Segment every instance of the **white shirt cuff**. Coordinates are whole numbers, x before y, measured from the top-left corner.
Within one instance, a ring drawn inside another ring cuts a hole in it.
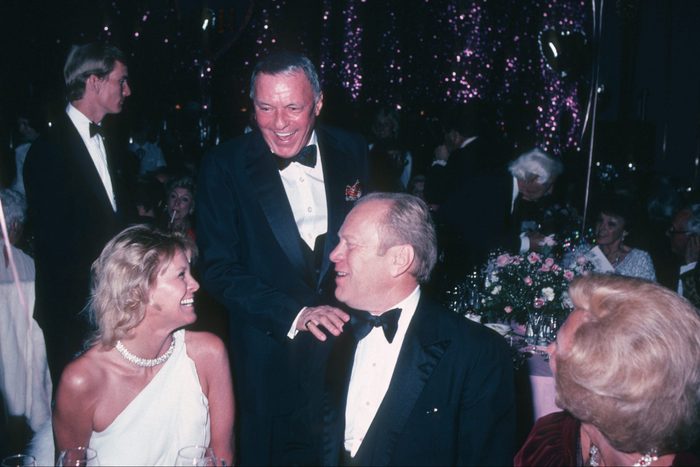
[[[444,167],[447,165],[447,161],[443,160],[434,160],[431,165],[431,166],[435,166],[438,165]]]
[[[299,319],[301,314],[307,307],[303,307],[297,315],[294,320],[286,336],[290,339],[294,339],[299,331],[296,329],[297,323]]]

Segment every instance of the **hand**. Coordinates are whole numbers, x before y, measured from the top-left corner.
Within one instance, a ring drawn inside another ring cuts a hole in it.
[[[530,243],[530,250],[540,253],[543,251],[545,244],[545,235],[535,231],[527,233]]]
[[[434,152],[434,156],[435,160],[437,160],[448,161],[450,154],[446,146],[443,144],[444,145],[437,146]]]
[[[335,307],[323,305],[316,307],[308,307],[302,311],[297,322],[296,329],[299,331],[309,331],[320,341],[326,341],[326,334],[320,329],[323,327],[336,337],[342,333],[344,323],[348,322],[350,317],[347,313]]]
[[[687,264],[698,261],[700,254],[700,236],[694,235],[690,235],[686,246],[685,253],[685,263]]]

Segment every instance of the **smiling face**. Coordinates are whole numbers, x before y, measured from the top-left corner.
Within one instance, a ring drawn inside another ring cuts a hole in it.
[[[617,242],[622,242],[623,236],[625,232],[625,221],[622,217],[618,216],[601,213],[596,224],[596,241],[598,245],[605,246],[614,244]]]
[[[392,272],[392,258],[390,254],[379,255],[380,241],[380,232],[378,228],[388,208],[388,202],[374,200],[355,207],[347,217],[339,232],[339,243],[329,256],[335,265],[336,275],[336,286],[335,295],[337,299],[353,308],[374,312],[381,312],[396,302],[390,293],[393,283]]]
[[[176,328],[191,324],[196,321],[196,315],[194,309],[194,294],[199,288],[198,282],[192,277],[188,258],[183,251],[179,250],[173,257],[161,270],[156,277],[156,281],[150,291],[150,299],[146,309],[146,314],[152,316],[157,315],[164,321]]]
[[[255,118],[264,139],[272,152],[281,157],[287,158],[295,156],[309,141],[315,124],[315,119],[319,115],[323,100],[321,95],[315,103],[313,90],[311,84],[303,71],[286,74],[259,74],[255,80],[254,98]]]

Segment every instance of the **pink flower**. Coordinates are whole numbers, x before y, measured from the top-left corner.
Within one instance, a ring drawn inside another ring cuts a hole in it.
[[[574,277],[574,275],[573,271],[569,270],[565,270],[563,276],[564,274],[564,278],[568,281],[571,281]]]
[[[536,253],[535,252],[531,252],[528,256],[527,258],[530,264],[533,264],[537,262],[541,261],[541,257]]]
[[[511,306],[506,306],[504,309],[505,312],[509,314],[510,313],[514,310],[513,309]]]
[[[553,264],[551,268],[551,269],[553,272],[557,272],[562,269],[561,268],[559,265],[555,264]]]
[[[516,265],[519,265],[522,261],[523,260],[522,257],[518,256],[516,256],[512,258],[512,263]]]
[[[537,308],[541,308],[544,306],[545,302],[545,300],[539,297],[536,297],[534,301],[534,307]]]
[[[548,272],[552,269],[546,264],[544,264],[540,267],[539,271],[544,272]]]
[[[530,276],[526,276],[523,280],[526,285],[531,286],[533,283],[533,281],[531,277]]]
[[[550,257],[549,257],[545,259],[544,264],[549,267],[551,268],[554,264],[554,259]]]
[[[576,262],[579,266],[582,266],[588,263],[588,259],[583,255],[577,257]]]
[[[507,265],[511,263],[512,261],[511,257],[507,254],[503,254],[498,256],[496,260],[496,264],[498,267],[502,267]]]

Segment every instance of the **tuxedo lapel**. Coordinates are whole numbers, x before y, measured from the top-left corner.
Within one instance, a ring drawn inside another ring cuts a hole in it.
[[[71,158],[76,170],[75,176],[78,183],[84,184],[95,195],[95,199],[99,201],[105,211],[113,212],[111,202],[90,154],[82,138],[77,130],[68,116],[64,114],[63,121],[65,128],[63,133],[66,137],[64,143],[66,147],[64,154]]]
[[[246,169],[251,184],[257,195],[257,200],[278,243],[295,269],[297,270],[301,277],[308,277],[309,270],[300,243],[300,238],[292,210],[276,166],[268,148],[259,134],[248,155]]]
[[[450,338],[438,336],[429,316],[433,313],[426,305],[422,298],[405,337],[390,385],[357,455],[358,462],[376,465],[389,465],[395,445],[413,410],[417,401],[432,373],[450,344]]]
[[[347,152],[339,141],[321,127],[317,129],[317,138],[322,159],[323,167],[327,209],[327,232],[322,261],[318,278],[319,285],[330,268],[330,254],[336,243],[337,234],[352,204],[345,199],[346,174],[356,173],[357,169],[349,166],[354,157]]]
[[[345,414],[347,403],[347,397],[357,343],[351,332],[345,332],[336,340],[329,361],[326,376],[326,387],[324,415],[324,448],[323,459],[325,465],[337,465],[340,454],[344,449]]]

